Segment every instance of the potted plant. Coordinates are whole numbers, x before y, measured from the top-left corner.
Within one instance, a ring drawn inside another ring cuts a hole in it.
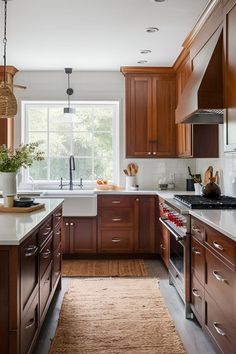
[[[0,145],[0,189],[2,189],[3,196],[10,195],[16,195],[16,177],[17,173],[21,167],[25,168],[32,165],[34,161],[39,161],[44,159],[44,153],[38,150],[39,142],[21,145],[17,148],[8,148],[4,145]]]

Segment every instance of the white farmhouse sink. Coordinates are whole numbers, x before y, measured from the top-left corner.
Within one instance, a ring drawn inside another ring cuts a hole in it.
[[[66,217],[72,216],[89,217],[97,215],[97,194],[92,190],[72,190],[74,191],[66,190],[46,190],[41,192],[40,198],[64,198],[63,211],[63,216],[68,216]]]

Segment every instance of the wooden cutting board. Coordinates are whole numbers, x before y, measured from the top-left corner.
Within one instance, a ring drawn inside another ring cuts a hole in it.
[[[204,185],[208,184],[209,183],[209,179],[213,176],[213,167],[211,166],[210,165],[206,171],[205,170],[204,177]]]
[[[33,205],[29,207],[13,207],[7,208],[9,207],[4,207],[2,204],[0,207],[0,214],[1,212],[8,213],[29,213],[34,211],[39,210],[45,207],[45,204],[43,203],[40,203]]]

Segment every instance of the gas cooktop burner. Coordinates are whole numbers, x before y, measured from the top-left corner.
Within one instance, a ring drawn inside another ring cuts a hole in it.
[[[236,198],[227,196],[222,196],[218,198],[214,199],[211,199],[203,197],[199,195],[174,195],[174,198],[188,207],[192,209],[236,209]]]

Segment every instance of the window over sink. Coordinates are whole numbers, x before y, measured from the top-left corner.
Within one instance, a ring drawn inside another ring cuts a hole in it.
[[[73,171],[73,181],[79,181],[81,177],[85,183],[92,184],[99,178],[105,178],[114,183],[118,183],[119,175],[119,102],[115,101],[87,101],[73,102],[71,106],[75,108],[76,114],[73,120],[63,116],[63,109],[66,105],[66,102],[33,101],[24,101],[22,104],[22,137],[23,143],[27,143],[40,141],[40,150],[45,151],[45,160],[36,162],[27,170],[23,171],[23,185],[29,184],[32,180],[39,185],[44,184],[44,185],[59,184],[61,176],[65,182],[69,180],[69,156],[74,154],[75,160],[75,171]]]

